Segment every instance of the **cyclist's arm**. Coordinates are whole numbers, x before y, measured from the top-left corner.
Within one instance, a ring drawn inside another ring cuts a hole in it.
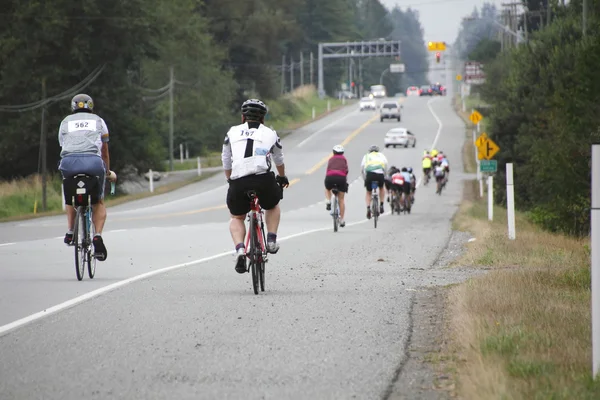
[[[363,178],[364,180],[366,176],[365,172],[366,156],[367,155],[364,155],[362,160],[361,163],[361,174]]]
[[[276,142],[271,151],[272,155],[272,158],[274,162],[279,176],[285,176],[285,172],[284,157],[281,141],[278,135]]]
[[[222,163],[224,170],[225,176],[229,181],[232,171],[232,154],[230,141],[228,135],[226,135],[224,141],[222,151]]]
[[[101,152],[101,157],[105,164],[107,172],[111,171],[110,170],[110,159],[108,143],[109,141],[109,132],[105,121],[101,118],[101,139],[102,143]]]

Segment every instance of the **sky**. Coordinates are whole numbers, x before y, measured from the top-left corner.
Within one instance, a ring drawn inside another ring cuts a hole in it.
[[[498,9],[501,9],[500,3],[507,3],[510,1],[504,0],[398,0],[379,0],[383,5],[390,9],[397,5],[402,9],[405,10],[409,7],[418,11],[421,24],[424,29],[424,37],[425,41],[444,41],[448,43],[453,43],[457,36],[461,23],[462,18],[470,14],[476,6],[479,10],[485,2],[492,3],[496,5]]]

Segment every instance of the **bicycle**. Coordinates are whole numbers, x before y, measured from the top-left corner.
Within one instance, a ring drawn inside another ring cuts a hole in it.
[[[266,237],[264,229],[264,212],[260,206],[258,198],[255,191],[252,190],[245,193],[250,199],[251,209],[248,215],[249,226],[245,243],[247,251],[246,256],[249,260],[249,264],[246,271],[251,271],[253,288],[255,294],[259,294],[259,284],[260,290],[264,292],[265,288],[265,265],[268,260],[266,248]]]
[[[424,174],[424,186],[427,186],[429,182],[430,178],[431,171],[429,170],[428,169],[427,173]]]
[[[340,221],[340,212],[338,196],[339,191],[337,187],[337,185],[333,185],[333,187],[331,191],[333,196],[332,201],[331,210],[332,208],[331,214],[333,218],[333,222],[334,232],[337,232]]]
[[[400,207],[400,200],[398,195],[397,190],[393,189],[390,191],[392,192],[391,197],[391,201],[390,203],[392,215],[394,211],[399,215],[402,211]]]
[[[88,278],[93,279],[95,275],[96,265],[96,259],[94,254],[92,241],[95,233],[95,229],[92,218],[93,212],[91,198],[93,190],[97,190],[96,187],[99,184],[98,177],[85,174],[77,174],[70,178],[64,180],[72,179],[73,184],[76,185],[75,194],[72,198],[72,203],[76,210],[73,239],[70,245],[74,247],[75,255],[75,264],[76,274],[78,281],[82,281],[84,277],[86,264],[87,264]],[[111,181],[111,195],[115,195],[115,183]],[[79,238],[81,232],[81,240]]]
[[[377,223],[379,215],[379,205],[378,190],[379,190],[377,182],[373,181],[371,185],[372,193],[371,202],[371,206],[372,214],[374,222],[374,227],[377,228]]]

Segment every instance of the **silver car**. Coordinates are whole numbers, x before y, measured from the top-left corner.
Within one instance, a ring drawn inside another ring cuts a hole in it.
[[[380,120],[382,123],[384,119],[397,119],[397,121],[401,121],[401,115],[400,111],[402,107],[396,102],[384,102],[380,107]]]
[[[405,128],[394,128],[386,133],[384,140],[385,147],[387,148],[391,146],[395,147],[398,146],[405,147],[405,148],[410,146],[415,147],[416,145],[416,138],[413,133],[409,131]]]
[[[363,97],[360,101],[359,107],[360,111],[367,110],[376,110],[377,106],[375,99],[374,99],[370,97]]]

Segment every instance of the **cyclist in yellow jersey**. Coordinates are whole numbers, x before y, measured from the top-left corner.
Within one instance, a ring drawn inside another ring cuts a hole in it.
[[[380,208],[380,213],[384,214],[384,197],[385,171],[387,171],[388,160],[380,151],[378,146],[373,145],[369,149],[368,153],[363,158],[361,164],[361,170],[362,176],[365,182],[366,194],[365,198],[367,207],[367,218],[371,219],[371,204],[372,182],[377,182],[379,190]]]
[[[423,175],[428,177],[431,171],[432,165],[432,159],[428,152],[427,151],[422,160]]]

